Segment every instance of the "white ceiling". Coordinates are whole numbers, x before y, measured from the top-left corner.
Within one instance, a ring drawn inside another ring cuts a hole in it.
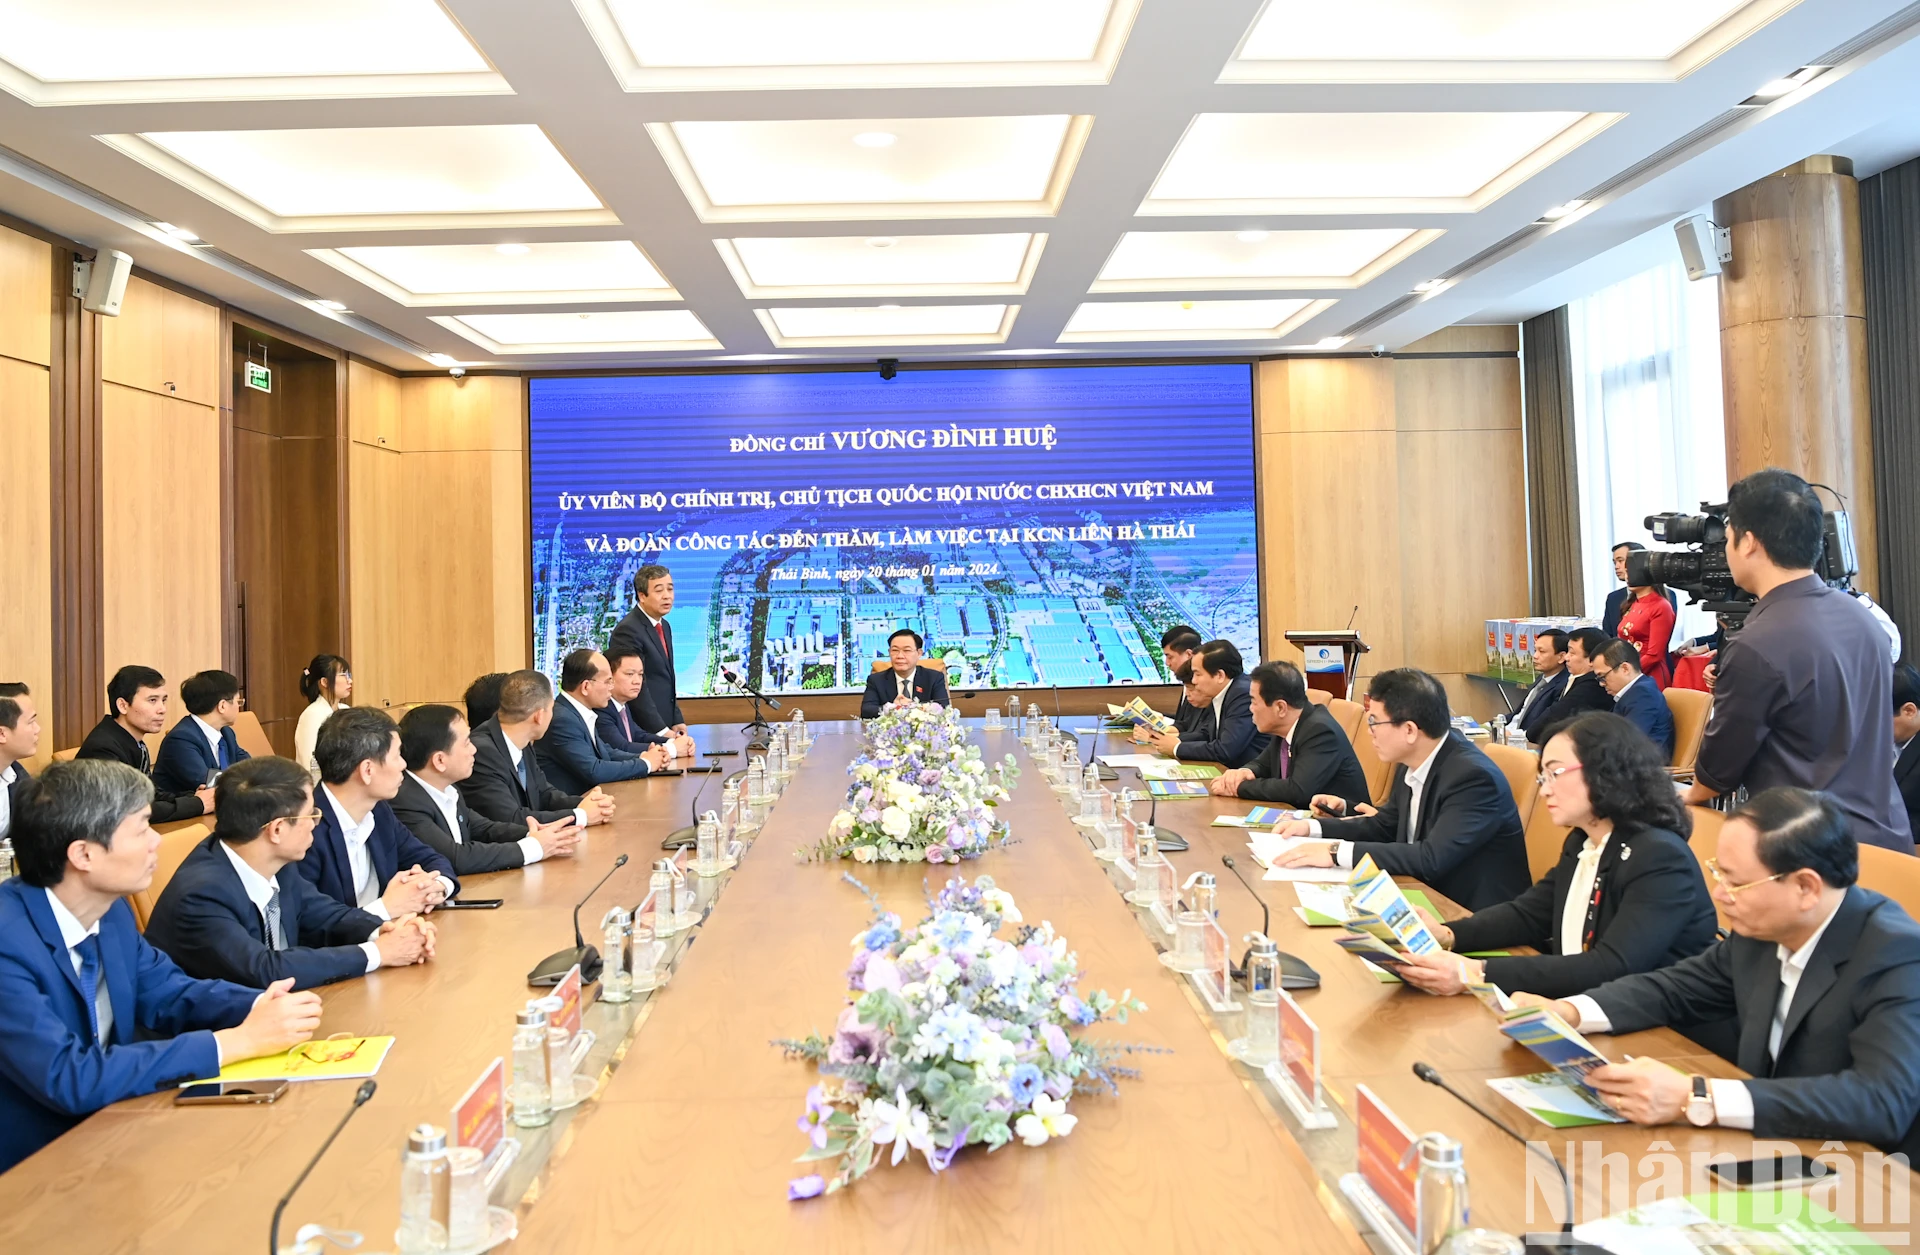
[[[1619,177],[1802,65],[1907,11],[1897,0],[1211,0],[282,0],[264,9],[235,0],[0,0],[1,210],[94,246],[124,248],[144,267],[403,370],[458,362],[532,367],[1032,355],[1242,354],[1356,343],[1398,346],[1453,322],[1524,318],[1619,264],[1592,261],[1742,184],[1814,152],[1853,153],[1875,169],[1920,152],[1920,6],[1795,94],[1740,115],[1622,183]]]

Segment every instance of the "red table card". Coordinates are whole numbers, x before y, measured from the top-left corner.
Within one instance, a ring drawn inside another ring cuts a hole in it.
[[[553,1026],[565,1028],[570,1036],[579,1034],[582,1022],[582,976],[580,967],[576,964],[554,990],[554,995],[561,999],[562,1006],[550,1022]]]
[[[1417,1225],[1415,1190],[1418,1168],[1417,1160],[1405,1154],[1415,1139],[1410,1131],[1364,1084],[1356,1085],[1355,1115],[1357,1131],[1359,1173],[1378,1197],[1404,1225],[1408,1233],[1413,1233]]]
[[[1283,1065],[1308,1103],[1315,1103],[1319,1100],[1318,1028],[1292,998],[1282,991],[1279,999],[1280,1054]]]
[[[505,1089],[505,1068],[503,1059],[497,1056],[454,1107],[450,1124],[454,1145],[477,1148],[489,1156],[504,1137]]]

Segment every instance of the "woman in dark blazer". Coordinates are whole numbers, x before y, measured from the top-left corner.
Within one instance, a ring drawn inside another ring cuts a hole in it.
[[[1462,992],[1467,981],[1487,980],[1507,993],[1530,992],[1557,999],[1575,995],[1622,976],[1659,969],[1704,950],[1717,938],[1716,916],[1702,872],[1685,839],[1692,826],[1658,752],[1642,733],[1617,715],[1591,712],[1563,727],[1543,748],[1541,794],[1555,823],[1572,827],[1556,867],[1519,897],[1432,930],[1449,954],[1433,954],[1400,972],[1408,982],[1437,995]],[[1472,960],[1462,954],[1525,945],[1540,951],[1538,955]]]

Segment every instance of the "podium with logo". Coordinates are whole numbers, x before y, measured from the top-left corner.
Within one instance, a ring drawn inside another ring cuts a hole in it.
[[[1370,651],[1357,632],[1352,630],[1304,630],[1284,632],[1284,638],[1304,653],[1303,671],[1309,689],[1319,689],[1339,698],[1349,698],[1359,656]]]

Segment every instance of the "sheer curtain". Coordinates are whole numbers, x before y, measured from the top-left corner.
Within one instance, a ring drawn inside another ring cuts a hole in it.
[[[1616,588],[1609,547],[1622,540],[1654,545],[1643,519],[1663,511],[1695,512],[1703,501],[1724,501],[1726,478],[1716,282],[1689,282],[1678,261],[1641,273],[1569,304],[1569,314],[1586,611],[1598,618],[1608,593]],[[1712,631],[1712,617],[1691,607],[1681,593],[1678,639]]]

